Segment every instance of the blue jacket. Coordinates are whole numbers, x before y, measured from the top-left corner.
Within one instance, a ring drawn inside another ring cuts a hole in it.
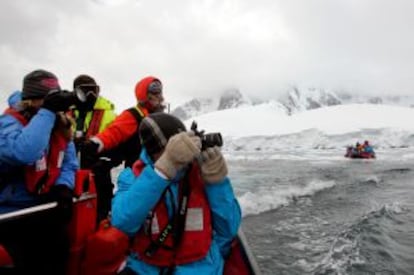
[[[369,145],[365,145],[364,148],[364,152],[369,153],[374,153],[373,147]]]
[[[26,165],[32,164],[41,157],[48,149],[50,136],[55,122],[56,116],[53,112],[41,108],[36,115],[34,115],[28,124],[24,126],[14,117],[8,114],[4,114],[0,116],[0,176],[3,178],[0,181],[0,214],[35,205],[41,203],[39,196],[29,194],[26,189],[24,179],[24,172],[23,170]],[[78,168],[78,163],[73,142],[70,142],[65,152],[61,168],[61,173],[56,184],[63,184],[73,189],[74,185],[75,172]],[[9,104],[11,108],[17,108],[21,96],[17,93],[13,93],[9,99]]]
[[[9,96],[8,100],[8,104],[10,108],[18,109],[18,105],[21,100],[21,92],[19,91],[15,91]]]
[[[165,188],[170,184],[176,200],[178,202],[178,183],[184,172],[171,181],[162,178],[153,168],[153,164],[144,149],[141,154],[141,158],[146,164],[146,166],[137,178],[129,167],[121,172],[118,178],[118,190],[112,202],[112,216],[111,221],[114,226],[132,237],[143,225],[149,211],[154,207],[161,196]],[[228,254],[231,242],[236,235],[241,222],[241,210],[233,191],[230,181],[227,177],[221,183],[213,184],[206,184],[206,193],[211,209],[214,233],[210,249],[206,257],[203,259],[190,264],[182,265],[176,267],[174,274],[223,274],[224,258]],[[159,274],[160,270],[158,267],[146,264],[136,257],[138,256],[132,253],[127,260],[127,266],[139,274]],[[167,208],[171,209],[171,203],[166,199]]]

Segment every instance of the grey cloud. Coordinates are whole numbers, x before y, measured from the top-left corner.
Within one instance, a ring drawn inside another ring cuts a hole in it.
[[[100,80],[104,95],[115,101],[121,108],[134,104],[133,91],[135,83],[145,75],[156,75],[162,79],[166,88],[166,97],[172,102],[191,97],[205,95],[213,96],[227,87],[238,87],[247,94],[273,96],[292,84],[298,84],[331,88],[347,88],[369,93],[412,93],[414,84],[411,72],[414,68],[413,56],[414,40],[411,34],[414,19],[410,13],[414,7],[414,3],[402,0],[391,1],[379,0],[359,1],[355,0],[343,1],[302,0],[282,1],[267,0],[251,1],[232,0],[134,1],[97,0],[93,1],[39,1],[0,1],[1,60],[0,91],[10,91],[20,85],[22,76],[32,69],[43,67],[55,72],[66,87],[70,87],[72,79],[79,73],[90,73]]]

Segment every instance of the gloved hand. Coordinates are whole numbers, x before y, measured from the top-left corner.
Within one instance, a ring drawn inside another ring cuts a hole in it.
[[[71,99],[70,101],[68,95],[69,92],[65,91],[53,91],[48,93],[44,99],[44,101],[42,107],[47,109],[53,112],[67,111],[72,104],[72,103]]]
[[[69,222],[72,216],[73,204],[73,192],[70,188],[65,185],[60,184],[58,185],[54,185],[51,190],[52,195],[55,200],[56,200],[58,204],[57,206],[58,216],[60,219],[61,217],[63,222]]]
[[[81,147],[81,160],[80,167],[86,169],[90,169],[98,160],[98,154],[99,144],[96,142],[92,140],[88,140],[84,142],[83,143]]]
[[[224,158],[218,146],[214,146],[216,147],[211,147],[202,152],[202,159],[201,170],[203,179],[208,183],[218,183],[222,181],[228,172],[227,166]]]
[[[81,152],[84,144],[86,142],[86,138],[83,136],[79,137],[74,137],[73,140],[77,152]]]
[[[160,157],[155,163],[155,167],[163,173],[170,179],[174,178],[178,170],[182,168],[200,154],[201,145],[201,141],[199,137],[195,136],[193,132],[180,132],[169,139],[164,151]]]

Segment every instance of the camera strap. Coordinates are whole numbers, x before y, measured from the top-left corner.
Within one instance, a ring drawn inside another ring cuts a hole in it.
[[[87,113],[86,111],[82,111],[78,110],[78,115],[76,119],[76,131],[78,132],[82,132],[82,133],[84,137],[85,132],[84,129],[86,114]]]
[[[183,234],[185,230],[186,214],[187,214],[188,202],[191,191],[189,179],[189,172],[187,172],[183,181],[181,182],[179,191],[181,194],[181,198],[179,204],[178,213],[175,206],[174,201],[170,187],[167,187],[167,191],[170,195],[173,211],[173,215],[166,226],[163,229],[156,240],[152,240],[150,246],[145,250],[145,254],[150,257],[161,247],[168,249],[176,249],[179,245],[181,241]],[[163,245],[167,238],[171,234],[173,234],[174,241],[173,243],[173,247],[168,247]],[[164,199],[165,195],[161,198]],[[189,169],[191,170],[191,166]]]

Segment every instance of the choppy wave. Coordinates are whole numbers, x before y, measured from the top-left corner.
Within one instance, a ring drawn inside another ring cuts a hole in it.
[[[390,174],[391,173],[401,174],[410,172],[413,169],[407,168],[392,168],[394,169],[389,169],[384,171],[384,173]]]
[[[307,196],[311,196],[318,192],[335,186],[336,182],[332,180],[326,181],[314,180],[309,182],[306,186],[302,187],[297,186],[293,186],[281,189],[276,187],[270,189],[254,191],[249,191],[245,193],[238,198],[240,204],[242,208],[243,216],[258,214],[267,211],[271,210],[276,209],[282,206],[287,205],[301,197]]]
[[[382,182],[382,178],[380,176],[373,174],[374,175],[369,175],[362,177],[358,179],[358,183],[363,184],[372,184],[376,185]]]
[[[398,274],[394,261],[393,248],[394,243],[389,233],[387,224],[392,223],[399,223],[397,215],[404,214],[407,210],[397,202],[386,204],[370,212],[359,219],[336,237],[326,257],[322,260],[320,264],[314,271],[315,274],[373,274],[378,271],[381,274]]]

